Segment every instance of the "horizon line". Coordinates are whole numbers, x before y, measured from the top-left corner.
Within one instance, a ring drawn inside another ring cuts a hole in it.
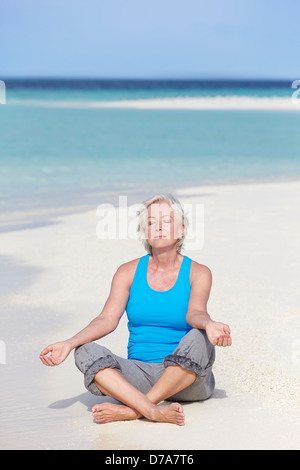
[[[82,76],[53,76],[43,75],[27,76],[8,76],[0,77],[3,80],[71,80],[89,80],[108,81],[106,80],[115,81],[182,81],[214,81],[218,82],[225,81],[245,81],[268,82],[287,82],[294,81],[296,78],[271,78],[237,77],[217,77],[200,77],[196,78],[188,77],[104,77]]]

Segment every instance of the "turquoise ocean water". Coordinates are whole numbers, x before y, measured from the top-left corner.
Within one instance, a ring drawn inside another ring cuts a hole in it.
[[[37,80],[6,80],[6,105],[0,105],[0,189],[1,231],[49,218],[52,210],[70,211],[85,207],[94,207],[103,202],[118,203],[118,195],[127,195],[129,203],[141,202],[143,198],[157,192],[192,186],[291,180],[300,179],[300,113],[292,111],[241,110],[165,110],[71,107],[70,103],[158,98],[186,96],[211,96],[292,97],[291,82],[239,82],[193,81]],[[60,103],[59,107],[50,106],[54,102]],[[25,215],[31,212],[30,221]]]

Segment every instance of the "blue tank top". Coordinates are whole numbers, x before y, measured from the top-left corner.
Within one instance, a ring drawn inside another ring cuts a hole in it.
[[[150,255],[148,253],[139,260],[131,287],[128,301],[125,309],[127,314],[128,320],[129,338],[127,351],[129,359],[136,359],[145,362],[158,363],[162,362],[165,357],[173,352],[182,338],[192,327],[186,322],[185,318],[188,308],[191,287],[189,280],[190,268],[192,260],[188,257],[184,256],[175,285],[170,289],[162,292],[154,290],[148,285],[147,278],[147,269]]]

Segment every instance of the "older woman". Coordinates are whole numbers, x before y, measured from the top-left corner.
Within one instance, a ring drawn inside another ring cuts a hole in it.
[[[131,420],[143,417],[156,421],[184,425],[184,410],[179,402],[205,400],[213,394],[215,384],[212,369],[215,357],[215,346],[231,346],[230,326],[212,320],[206,309],[212,283],[212,275],[209,268],[181,254],[187,226],[187,220],[179,201],[171,194],[160,194],[143,202],[139,215],[138,232],[148,254],[121,265],[113,276],[110,293],[101,313],[88,326],[68,340],[50,345],[41,352],[40,359],[45,365],[54,366],[64,361],[71,351],[75,348],[75,363],[84,376],[85,387],[93,394],[112,397],[124,404],[102,403],[93,407],[93,418],[100,423],[122,420]],[[115,330],[125,309],[128,317],[129,338],[127,359],[118,356],[108,349],[94,342]],[[171,400],[170,405],[158,406],[164,400]]]

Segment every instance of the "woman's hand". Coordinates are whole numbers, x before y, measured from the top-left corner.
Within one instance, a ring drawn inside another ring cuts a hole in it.
[[[225,347],[227,346],[231,346],[232,342],[230,334],[230,330],[229,326],[220,322],[219,322],[212,321],[208,322],[205,328],[209,340],[213,346],[221,346]]]
[[[50,345],[41,352],[40,357],[41,360],[44,365],[49,366],[56,366],[60,364],[67,358],[70,353],[72,349],[72,348],[71,344],[67,341],[62,341],[64,342],[53,343],[55,344]]]

